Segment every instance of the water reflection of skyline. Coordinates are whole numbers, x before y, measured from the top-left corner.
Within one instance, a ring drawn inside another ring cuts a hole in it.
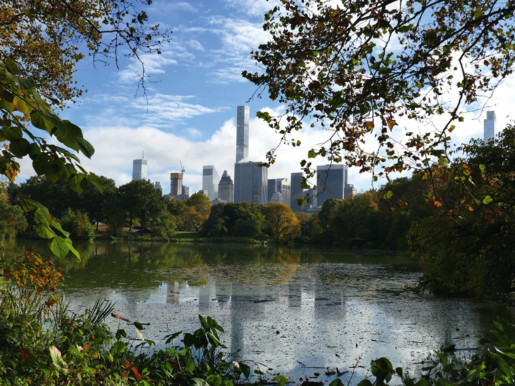
[[[115,256],[113,246],[108,246],[91,256],[85,270],[72,271],[67,280],[69,298],[78,304],[92,302],[98,297],[116,301],[116,312],[129,319],[151,324],[145,332],[147,337],[161,344],[160,338],[173,331],[191,331],[199,327],[197,314],[210,315],[226,329],[222,339],[237,359],[252,360],[296,380],[318,373],[323,377],[326,371],[347,371],[358,362],[357,373],[363,375],[372,359],[387,355],[394,365],[406,367],[425,358],[433,350],[452,343],[461,348],[476,347],[478,340],[490,326],[491,312],[489,306],[468,301],[449,301],[414,294],[404,288],[416,283],[418,269],[390,257],[381,264],[336,257],[324,258],[318,253],[311,257],[303,252],[292,253],[256,250],[218,251],[207,258],[202,249],[168,251],[162,257],[159,250],[126,247]],[[115,272],[107,272],[110,266],[116,266]],[[246,257],[237,261],[237,255]]]

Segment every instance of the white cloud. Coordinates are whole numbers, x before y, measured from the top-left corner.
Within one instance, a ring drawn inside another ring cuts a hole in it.
[[[266,0],[226,0],[227,4],[232,7],[236,10],[243,12],[250,16],[258,16],[263,17],[265,13],[273,7],[274,3]]]
[[[144,64],[145,76],[150,76],[158,74],[165,74],[165,67],[170,65],[177,64],[176,60],[172,58],[170,52],[163,52],[161,55],[157,54],[144,54],[139,57]],[[132,82],[136,81],[141,77],[143,68],[141,63],[137,59],[133,59],[129,65],[118,73],[119,80],[123,82]]]

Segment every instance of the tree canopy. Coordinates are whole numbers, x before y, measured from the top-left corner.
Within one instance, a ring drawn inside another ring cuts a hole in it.
[[[3,149],[0,159],[0,173],[13,183],[20,169],[19,159],[28,156],[37,175],[42,176],[51,181],[64,180],[79,193],[91,184],[102,191],[102,183],[93,173],[88,173],[81,165],[77,154],[81,153],[88,158],[94,154],[94,148],[83,136],[82,130],[71,122],[62,119],[54,112],[66,101],[74,100],[81,92],[72,79],[76,64],[87,53],[96,59],[103,58],[117,60],[120,54],[138,58],[141,52],[159,52],[159,44],[169,38],[169,33],[161,30],[156,26],[149,26],[147,14],[139,7],[152,1],[110,0],[87,1],[49,0],[31,1],[5,0],[0,10],[0,139]],[[19,202],[25,212],[32,212],[38,235],[49,240],[51,251],[58,256],[64,256],[70,251],[79,256],[68,238],[68,234],[50,214],[45,206],[26,197],[20,197]],[[143,65],[141,81],[145,79]]]
[[[117,59],[120,54],[139,59],[142,53],[158,52],[161,43],[170,39],[170,32],[148,24],[148,18],[142,6],[151,4],[151,0],[92,0],[41,0],[37,1],[3,0],[0,12],[0,60],[5,61],[7,57],[15,61],[23,75],[33,80],[42,95],[57,103],[75,99],[82,94],[82,88],[73,79],[76,64],[87,54],[92,55],[94,60],[107,63],[109,59]],[[143,82],[145,75],[143,65],[141,76]]]
[[[435,158],[446,157],[449,150],[449,134],[454,130],[454,122],[463,120],[464,106],[474,104],[482,97],[491,93],[502,79],[512,73],[515,52],[513,42],[515,26],[512,21],[515,3],[492,0],[482,2],[462,0],[413,0],[401,1],[385,0],[329,1],[309,0],[279,0],[279,5],[266,14],[264,28],[272,38],[252,54],[263,71],[254,73],[244,72],[244,76],[258,86],[257,93],[268,92],[269,96],[285,105],[285,114],[275,116],[265,111],[257,114],[283,136],[284,141],[296,146],[300,145],[294,134],[306,123],[329,130],[327,141],[309,151],[307,159],[301,161],[304,172],[312,176],[314,172],[308,159],[322,156],[333,162],[343,162],[359,167],[361,171],[370,171],[381,164],[380,174],[412,168],[428,168]],[[439,114],[444,118],[434,128],[427,121]],[[275,149],[268,152],[268,164],[275,162]]]

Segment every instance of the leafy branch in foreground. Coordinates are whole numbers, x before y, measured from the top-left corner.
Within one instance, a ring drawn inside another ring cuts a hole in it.
[[[399,1],[387,0],[362,0],[343,2],[279,0],[279,5],[266,14],[263,28],[270,34],[271,39],[252,54],[264,71],[255,73],[243,72],[244,76],[258,86],[257,94],[267,91],[271,99],[285,105],[285,113],[276,117],[265,111],[257,114],[283,136],[283,141],[297,147],[301,143],[294,138],[296,131],[303,129],[305,124],[326,129],[328,133],[326,142],[310,150],[300,165],[308,176],[314,176],[311,159],[321,155],[332,162],[345,162],[364,171],[371,171],[380,164],[383,169],[380,174],[412,168],[428,168],[435,159],[448,156],[450,135],[454,128],[454,122],[464,120],[464,106],[474,104],[492,93],[499,82],[513,72],[515,26],[512,20],[515,2],[488,0],[484,2],[439,0],[434,1],[416,0]],[[273,149],[268,154],[268,165],[274,162],[276,153]]]
[[[151,5],[151,0],[45,0],[33,1],[3,0],[0,12],[0,59],[13,58],[18,64],[23,75],[32,79],[43,96],[57,104],[80,97],[82,90],[73,79],[76,65],[85,55],[86,50],[95,60],[105,63],[109,60],[118,61],[119,55],[138,59],[141,65],[140,85],[144,85],[145,77],[145,67],[140,57],[143,54],[160,53],[160,46],[170,40],[171,31],[161,29],[158,25],[150,25],[144,7]]]
[[[37,174],[53,181],[60,179],[66,180],[71,188],[80,193],[90,183],[102,191],[102,185],[96,175],[87,172],[80,164],[79,158],[72,151],[91,157],[94,152],[92,145],[83,138],[81,129],[69,121],[60,119],[51,109],[48,103],[42,99],[31,80],[21,76],[17,64],[8,59],[0,62],[0,143],[3,143],[3,149],[0,159],[0,174],[6,177],[10,182],[14,182],[20,169],[19,159],[28,156],[32,161],[32,165]],[[36,229],[39,236],[49,240],[49,246],[55,255],[63,257],[71,250],[78,258],[78,253],[73,247],[68,237],[68,232],[64,231],[44,206],[27,197],[20,197],[20,205],[25,212],[32,212],[37,225]],[[55,145],[48,139],[53,137],[66,147]]]

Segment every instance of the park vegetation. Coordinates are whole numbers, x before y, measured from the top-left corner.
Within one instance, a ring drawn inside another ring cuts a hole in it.
[[[301,144],[290,136],[306,124],[331,129],[327,143],[311,149],[300,165],[308,178],[314,174],[311,159],[321,156],[369,171],[379,167],[387,178],[392,172],[415,168],[412,177],[392,181],[379,191],[374,190],[343,200],[328,200],[316,214],[293,214],[286,205],[220,204],[212,207],[206,197],[197,193],[186,201],[168,201],[146,181],[135,181],[117,188],[112,180],[90,173],[81,166],[78,154],[90,158],[95,151],[78,126],[59,117],[59,110],[78,99],[84,90],[72,79],[77,63],[89,54],[95,61],[115,61],[123,54],[141,62],[140,85],[144,88],[146,77],[142,54],[159,53],[161,44],[170,40],[170,32],[149,24],[143,7],[152,1],[123,0],[35,1],[5,0],[0,11],[0,175],[9,183],[0,196],[0,243],[24,232],[43,238],[54,255],[80,257],[70,238],[90,239],[102,223],[107,224],[109,236],[118,237],[124,227],[168,240],[179,230],[194,230],[207,237],[230,237],[287,242],[298,241],[337,245],[342,247],[407,248],[426,261],[428,267],[419,288],[452,295],[501,296],[514,290],[515,133],[509,126],[496,141],[469,143],[451,158],[450,137],[456,121],[463,121],[463,106],[476,103],[480,95],[492,92],[500,81],[513,72],[514,3],[491,1],[410,1],[406,3],[381,0],[343,2],[339,8],[331,2],[282,0],[266,15],[264,27],[272,38],[252,54],[264,72],[243,74],[287,109],[281,118],[262,112],[258,115],[295,147]],[[160,383],[229,385],[249,378],[251,368],[244,362],[231,362],[218,338],[223,328],[210,318],[199,317],[201,327],[193,333],[185,333],[180,344],[173,342],[181,333],[167,335],[167,349],[147,354],[138,349],[154,344],[145,340],[136,348],[123,328],[113,332],[103,323],[113,308],[100,302],[82,314],[74,313],[54,294],[63,277],[51,260],[32,250],[20,256],[0,256],[0,384],[79,384]],[[370,363],[374,382],[363,380],[360,385],[384,385],[397,373],[406,385],[459,385],[514,384],[515,375],[515,349],[502,324],[495,324],[483,353],[459,366],[440,355],[441,366],[431,379],[411,380],[384,357]],[[432,131],[420,132],[410,127],[435,115],[446,116],[446,122]],[[16,185],[21,158],[30,159],[37,176]],[[450,89],[458,91],[453,106],[443,97]],[[371,138],[380,145],[372,152],[363,145]],[[128,322],[132,329],[142,330],[140,322]],[[273,149],[268,155],[268,165],[276,160]],[[276,377],[277,384],[285,385],[285,377]],[[399,144],[394,131],[405,135]]]

